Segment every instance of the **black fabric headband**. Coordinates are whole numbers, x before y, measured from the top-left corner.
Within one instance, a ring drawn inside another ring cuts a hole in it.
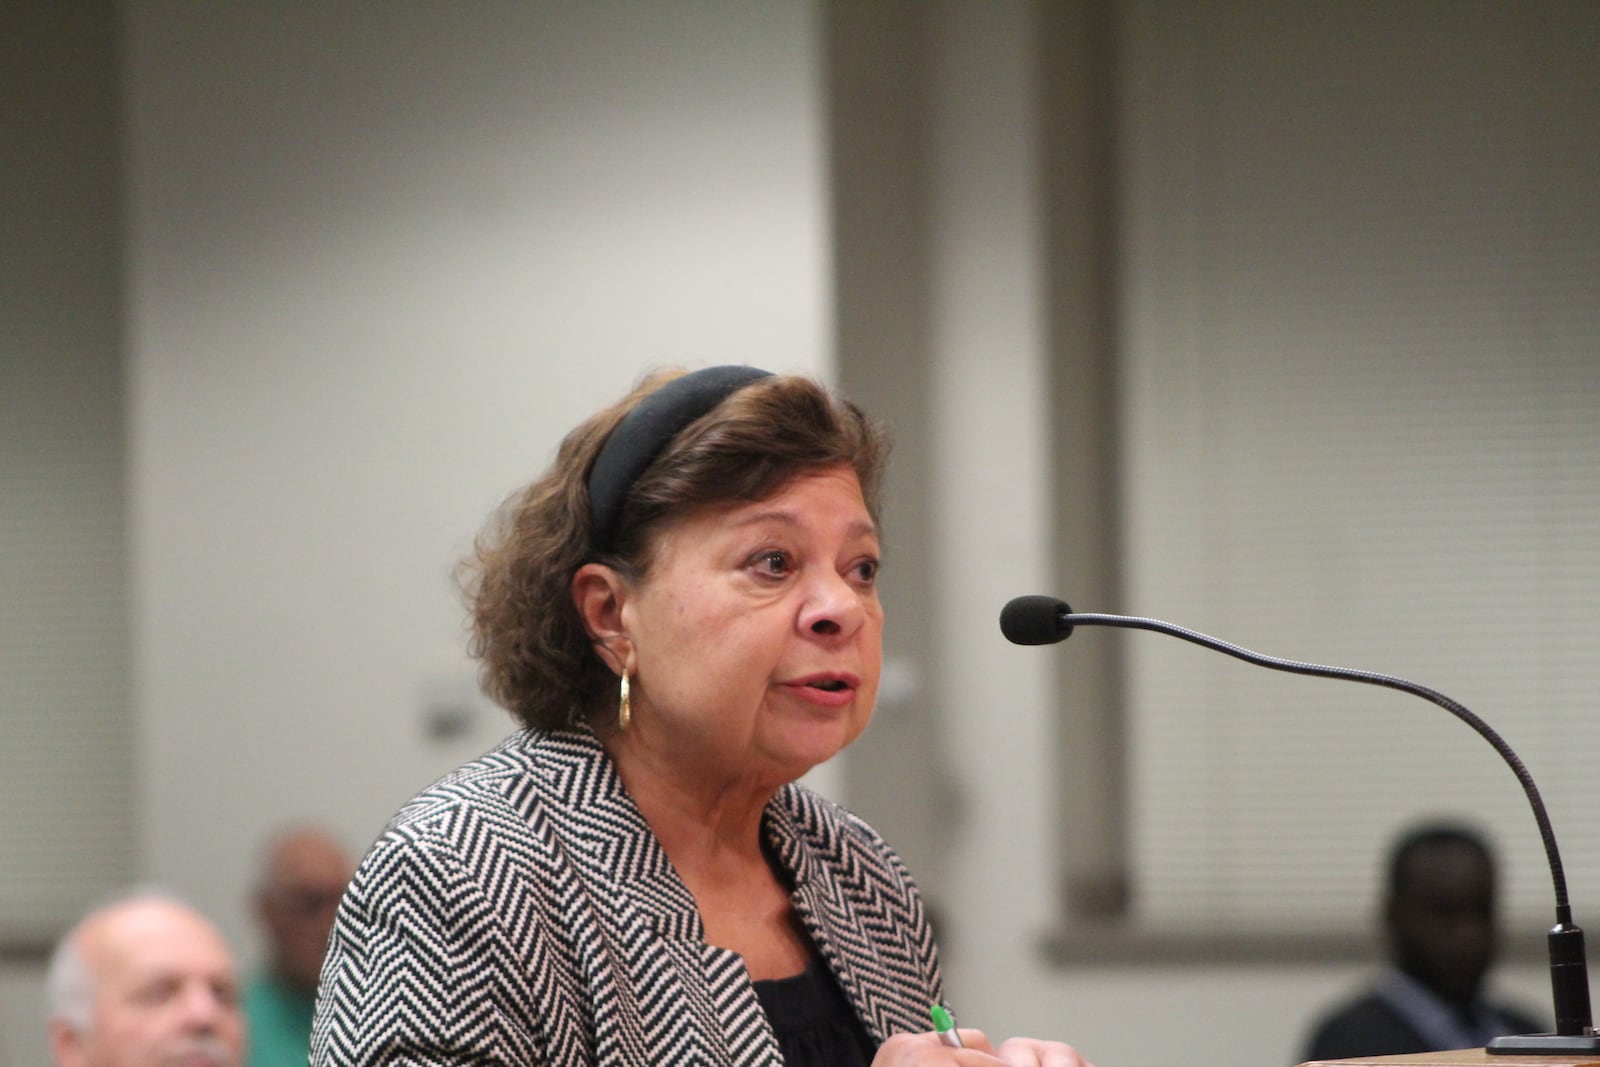
[[[725,365],[701,369],[679,377],[650,394],[625,416],[608,437],[592,467],[588,478],[593,544],[598,552],[611,549],[626,499],[635,481],[678,433],[717,406],[732,393],[758,379],[771,376],[771,372],[747,366]]]

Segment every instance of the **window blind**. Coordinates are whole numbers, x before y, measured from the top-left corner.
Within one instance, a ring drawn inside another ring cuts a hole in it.
[[[1600,805],[1593,788],[1600,738],[1600,109],[1592,58],[1600,52],[1600,6],[1585,3],[1408,5],[1147,4],[1129,4],[1123,17],[1123,393],[1126,611],[1181,623],[1270,654],[1394,673],[1440,690],[1489,720],[1522,756],[1545,793],[1581,924],[1600,915]],[[1154,634],[1126,636],[1133,910],[1147,931],[1341,932],[1370,930],[1381,855],[1402,824],[1429,814],[1457,815],[1485,826],[1500,848],[1509,916],[1548,926],[1553,898],[1538,834],[1514,777],[1487,744],[1441,709],[1390,690],[1274,674]]]
[[[0,241],[0,745],[0,950],[34,951],[49,943],[81,910],[129,880],[135,860],[133,729],[130,720],[130,674],[122,376],[120,359],[113,17],[103,5],[25,5],[8,14],[9,33],[0,33],[6,106],[0,168],[6,176],[5,239]]]

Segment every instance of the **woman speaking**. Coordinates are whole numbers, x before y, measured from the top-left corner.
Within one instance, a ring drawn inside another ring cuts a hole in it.
[[[397,814],[363,861],[341,905],[322,975],[312,1065],[738,1065],[1083,1064],[1068,1045],[1015,1038],[994,1049],[979,1031],[960,1031],[966,1047],[930,1031],[930,1008],[943,1000],[938,957],[920,897],[899,859],[869,826],[795,781],[852,742],[870,721],[880,674],[883,613],[877,596],[879,488],[886,446],[881,430],[859,410],[810,379],[730,366],[656,375],[567,435],[550,470],[504,505],[463,570],[484,686],[525,728],[418,795]]]

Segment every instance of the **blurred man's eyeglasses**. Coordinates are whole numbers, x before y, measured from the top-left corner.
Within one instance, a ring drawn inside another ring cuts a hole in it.
[[[310,917],[335,908],[342,897],[343,890],[285,887],[281,887],[267,892],[267,898],[270,903],[297,917]]]

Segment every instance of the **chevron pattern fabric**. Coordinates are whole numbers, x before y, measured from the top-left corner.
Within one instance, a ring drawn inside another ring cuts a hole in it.
[[[522,732],[426,789],[400,811],[364,859],[339,909],[322,974],[310,1062],[313,1067],[400,1065],[781,1065],[779,1048],[739,955],[705,943],[696,903],[627,793],[597,738],[589,732]],[[928,1028],[928,1006],[943,1000],[938,955],[918,892],[899,858],[866,823],[803,787],[790,784],[769,803],[763,825],[770,847],[792,879],[795,910],[873,1039]]]

